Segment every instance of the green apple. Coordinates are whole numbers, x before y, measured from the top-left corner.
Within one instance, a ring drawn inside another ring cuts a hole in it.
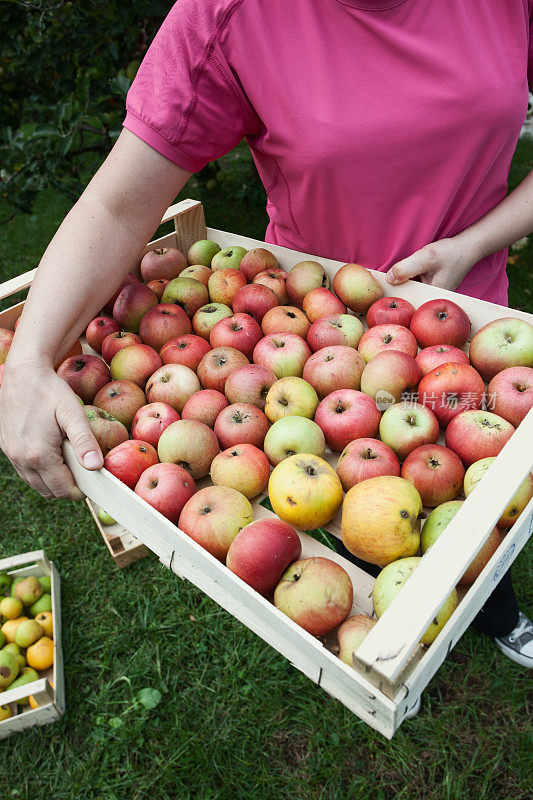
[[[270,422],[273,423],[285,416],[301,416],[311,419],[314,415],[319,404],[319,400],[316,392],[311,385],[301,378],[293,376],[278,379],[268,391],[265,404],[265,413]]]
[[[497,523],[498,528],[503,529],[511,527],[528,504],[533,496],[533,474],[530,473],[524,480],[511,498],[504,511]],[[464,481],[464,492],[467,498],[483,477],[490,466],[494,461],[496,457],[486,457],[475,462],[469,467],[465,474]]]
[[[38,578],[39,581],[43,587],[43,591],[46,593],[50,594],[51,592],[51,576],[47,575],[45,575]]]
[[[34,617],[43,612],[52,612],[52,604],[51,595],[48,593],[43,593],[43,595],[34,603],[29,607],[30,614]]]
[[[481,375],[484,380],[489,381],[498,373],[507,368],[517,366],[533,367],[533,325],[524,320],[510,317],[492,321],[481,328],[472,339],[469,350],[469,355],[472,365]]]
[[[192,244],[187,253],[187,258],[189,265],[201,265],[210,267],[212,259],[221,249],[218,244],[210,240],[204,239],[206,240],[199,240]]]
[[[0,572],[0,596],[8,594],[11,587],[12,581],[11,577],[5,572]]]
[[[111,525],[116,524],[116,520],[115,520],[103,509],[99,507],[97,514],[99,521],[104,525]]]
[[[217,252],[212,259],[211,264],[212,270],[216,270],[230,268],[239,269],[241,261],[248,251],[244,248],[239,246],[229,246]]]
[[[325,437],[321,429],[315,422],[308,418],[300,416],[287,416],[279,419],[271,426],[266,435],[263,448],[273,467],[284,459],[297,453],[312,454],[323,458],[325,451]]]

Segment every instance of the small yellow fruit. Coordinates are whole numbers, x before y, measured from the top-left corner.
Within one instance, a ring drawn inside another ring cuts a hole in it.
[[[29,618],[25,616],[21,616],[16,619],[6,621],[2,626],[1,630],[9,644],[15,641],[15,634],[17,629],[20,624]]]
[[[37,670],[45,670],[52,666],[54,660],[53,649],[53,640],[46,636],[42,636],[41,638],[29,647],[26,652],[26,658],[29,665]]]
[[[0,722],[1,722],[12,717],[12,713],[10,707],[6,705],[2,705],[4,706],[0,706]]]
[[[53,638],[53,618],[51,612],[42,612],[36,616],[35,619],[43,629],[46,636]]]
[[[0,602],[0,614],[8,620],[17,619],[21,614],[23,610],[23,605],[20,599],[13,597],[5,597]]]
[[[39,707],[39,705],[35,699],[33,695],[29,695],[28,700],[29,700],[29,704],[32,709],[35,709]]]

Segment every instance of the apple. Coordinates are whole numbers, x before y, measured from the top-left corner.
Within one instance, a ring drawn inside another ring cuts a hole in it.
[[[437,444],[431,444],[418,446],[409,454],[402,465],[401,476],[412,483],[419,492],[424,506],[434,507],[454,499],[462,490],[465,471],[460,458],[448,448]]]
[[[154,291],[159,301],[161,300],[164,290],[166,286],[169,282],[169,280],[163,279],[157,279],[152,281],[147,282],[147,286]]]
[[[233,245],[219,250],[213,257],[210,265],[212,270],[216,270],[230,268],[239,269],[241,262],[248,251],[243,247]]]
[[[355,667],[355,653],[370,631],[376,624],[377,620],[365,614],[359,614],[349,618],[340,625],[337,634],[339,646],[339,658],[345,663],[352,667]]]
[[[215,486],[209,486],[198,491],[186,503],[179,517],[178,525],[180,529],[214,556],[221,561],[225,561],[231,543],[240,530],[253,521],[253,511],[249,500],[241,493],[229,487]]]
[[[263,366],[256,364],[250,364],[241,367],[230,374],[226,381],[225,388],[225,394],[230,403],[250,403],[264,411],[267,395],[270,388],[277,380],[276,375],[269,369]]]
[[[379,433],[382,440],[391,447],[400,460],[404,460],[414,449],[424,444],[435,444],[439,434],[439,424],[435,415],[428,407],[421,404],[407,401],[395,404],[386,409],[379,424]]]
[[[412,317],[415,311],[414,306],[408,301],[402,298],[396,297],[382,297],[374,302],[367,311],[366,317],[368,328],[383,324],[387,325],[394,324],[403,326],[408,328]]]
[[[331,393],[324,398],[318,406],[315,415],[315,421],[323,431],[328,447],[333,450],[342,451],[350,441],[364,437],[375,438],[380,425],[381,413],[372,399],[362,392],[351,389],[342,389]]]
[[[0,364],[5,363],[6,358],[12,342],[14,336],[14,332],[8,329],[0,328]]]
[[[158,455],[161,462],[177,463],[189,472],[195,480],[199,479],[208,475],[212,461],[220,450],[217,438],[212,430],[206,425],[198,421],[189,419],[185,420],[182,419],[169,425],[162,433],[158,445]]]
[[[377,325],[367,330],[361,338],[357,348],[367,363],[380,352],[390,350],[404,352],[414,358],[416,357],[418,350],[416,339],[409,329],[399,325],[389,324],[385,325]]]
[[[149,442],[153,447],[157,447],[159,439],[163,431],[172,423],[179,420],[180,416],[176,410],[166,403],[158,402],[154,402],[143,406],[136,413],[131,426],[131,438]]]
[[[437,346],[427,347],[420,351],[416,357],[416,361],[419,366],[423,376],[429,372],[445,363],[453,362],[453,363],[470,365],[470,361],[467,354],[462,350],[451,345],[435,345]]]
[[[328,289],[330,284],[328,276],[322,265],[315,261],[301,261],[294,265],[290,271],[286,281],[286,288],[291,303],[297,307],[301,307],[305,296],[313,289],[321,287]]]
[[[199,265],[192,265],[185,268],[180,274],[181,277],[186,278],[191,278],[200,281],[207,287],[209,279],[213,273],[209,266]]]
[[[253,352],[253,362],[270,370],[279,378],[291,376],[302,377],[303,370],[306,362],[311,355],[311,351],[305,340],[294,334],[270,334],[261,339],[255,346]]]
[[[216,323],[212,328],[209,339],[212,348],[223,347],[231,347],[241,352],[249,359],[251,359],[256,345],[262,339],[262,332],[260,327],[256,320],[248,314],[244,313],[237,313],[233,315],[230,310],[229,315]]]
[[[158,352],[167,341],[191,332],[191,322],[183,309],[176,305],[167,303],[160,303],[145,314],[140,323],[139,333],[142,341]]]
[[[278,259],[268,250],[264,248],[254,248],[244,254],[240,262],[240,268],[249,282],[254,281],[255,277],[265,271],[279,268]]]
[[[381,287],[369,270],[362,266],[354,263],[347,263],[337,271],[333,279],[333,291],[348,308],[356,313],[366,313],[373,304],[382,297],[383,293]]]
[[[266,597],[272,594],[286,569],[301,557],[301,544],[299,536],[289,524],[274,518],[270,518],[252,522],[240,531],[230,545],[226,559],[226,566],[236,575],[262,595]]]
[[[172,363],[181,364],[188,367],[194,371],[196,371],[202,359],[211,349],[210,345],[203,338],[193,334],[185,334],[169,340],[164,344],[159,353],[163,364],[168,364]]]
[[[110,371],[106,363],[99,356],[89,355],[79,355],[70,357],[63,361],[56,372],[85,403],[90,405],[101,388],[110,381]]]
[[[401,351],[385,350],[376,354],[366,365],[361,376],[361,390],[366,394],[374,399],[378,408],[383,411],[389,406],[415,394],[417,385],[421,377],[421,373],[415,359],[410,355]]]
[[[158,297],[149,287],[143,284],[132,283],[122,289],[113,306],[113,317],[120,327],[128,331],[138,333],[141,320],[146,313],[152,308],[158,304]]]
[[[142,280],[146,283],[153,280],[160,279],[164,279],[171,280],[177,277],[187,266],[187,261],[182,252],[175,248],[169,247],[162,247],[147,252],[143,257],[140,264],[140,269]]]
[[[88,422],[101,450],[104,455],[116,446],[127,440],[129,436],[127,428],[118,420],[113,416],[104,410],[92,405],[85,405],[84,409]]]
[[[187,400],[201,388],[197,375],[188,367],[178,364],[166,364],[157,369],[149,378],[146,385],[146,395],[149,403],[159,402],[166,403],[177,411],[181,413]]]
[[[170,463],[157,463],[144,470],[135,486],[134,491],[161,514],[175,524],[177,524],[181,512],[186,503],[196,492],[196,485],[190,474],[179,465]]]
[[[144,391],[135,383],[129,380],[118,380],[107,383],[95,396],[93,404],[97,407],[105,411],[113,416],[129,429],[139,409],[146,405],[147,400]]]
[[[257,447],[249,443],[239,443],[227,449],[215,456],[211,465],[210,476],[214,485],[226,486],[238,490],[249,499],[253,498],[262,493],[266,489],[270,475],[270,465],[267,456]]]
[[[238,290],[233,299],[233,309],[234,313],[246,313],[250,315],[260,324],[267,311],[279,305],[279,299],[275,292],[264,285],[256,284],[248,284]]]
[[[101,354],[108,365],[111,361],[115,354],[125,347],[135,344],[142,344],[142,341],[139,335],[131,332],[118,331],[118,332],[110,334],[103,340],[101,347]]]
[[[122,290],[124,288],[128,285],[135,283],[139,284],[141,282],[139,277],[131,272],[127,274],[118,288],[102,309],[103,313],[108,314],[112,314],[114,305],[115,302]]]
[[[483,458],[497,455],[515,431],[515,427],[501,417],[490,412],[479,410],[466,410],[454,417],[447,427],[445,435],[445,444],[459,456],[466,467]]]
[[[106,316],[98,316],[90,322],[85,332],[85,335],[88,345],[97,352],[101,352],[102,343],[109,334],[120,332],[120,327],[116,321]],[[0,333],[0,360],[2,356],[1,353],[1,330]]]
[[[115,519],[110,516],[104,509],[98,507],[97,516],[99,521],[105,526],[117,524]]]
[[[59,360],[55,363],[54,368],[56,372],[61,364],[68,358],[75,356],[82,355],[83,351],[81,343],[79,339],[76,339],[72,346],[70,347],[68,351],[61,356]]]
[[[289,333],[298,335],[302,338],[306,338],[310,327],[310,323],[303,311],[293,306],[278,306],[268,310],[262,320],[261,325],[264,335],[279,333]]]
[[[314,388],[321,399],[334,391],[341,389],[360,389],[361,378],[365,365],[364,360],[356,350],[348,346],[338,345],[320,349],[309,357],[304,366],[302,377]]]
[[[158,462],[157,452],[151,445],[143,441],[130,439],[116,446],[104,458],[104,468],[133,490],[144,471]]]
[[[296,454],[283,459],[272,471],[268,487],[268,492],[271,505],[278,517],[302,530],[311,530],[321,527],[331,521],[340,509],[343,498],[342,486],[334,469],[323,459],[313,454]]]
[[[189,318],[192,318],[197,310],[209,302],[209,295],[207,287],[200,281],[190,278],[179,277],[170,281],[165,288],[161,300],[164,303],[173,303],[181,307],[185,312]]]
[[[353,588],[351,580],[345,569],[331,559],[320,557],[311,557],[294,562],[283,574],[274,592],[274,605],[313,636],[324,636],[335,628],[346,619],[352,608],[353,600]]]
[[[478,372],[470,365],[447,362],[428,373],[421,379],[418,389],[418,401],[431,408],[438,420],[441,427],[445,428],[452,419],[464,410],[482,408],[485,392],[485,384]]]
[[[315,352],[325,347],[342,345],[356,348],[363,335],[364,330],[361,322],[357,317],[346,314],[337,314],[322,317],[311,325],[307,335],[307,341],[312,351]]]
[[[429,514],[422,529],[421,546],[422,553],[426,553],[439,537],[465,501],[459,500],[442,503]],[[459,581],[463,585],[471,585],[477,578],[501,543],[502,537],[496,526],[491,532]],[[466,537],[470,532],[468,526],[465,531]]]
[[[311,323],[315,322],[323,316],[329,316],[337,314],[347,314],[347,307],[330,290],[322,287],[317,287],[306,294],[302,302],[302,307],[308,318]]]
[[[386,566],[377,577],[372,594],[375,613],[379,619],[390,604],[421,561],[420,557],[399,558],[395,563]],[[459,604],[456,589],[454,588],[441,607],[436,613],[434,618],[420,640],[422,644],[429,645],[434,641]]]
[[[220,392],[224,393],[225,384],[228,377],[233,371],[246,364],[250,363],[244,354],[233,348],[229,347],[218,347],[208,352],[201,360],[197,369],[197,374],[203,389],[214,389]]]
[[[366,437],[368,438],[359,438],[349,442],[342,452],[338,460],[336,470],[345,492],[357,484],[370,478],[386,475],[391,476],[400,476],[400,464],[398,458],[390,447],[380,440]]]
[[[301,416],[309,418],[313,418],[319,402],[318,397],[313,387],[301,378],[292,376],[282,378],[274,383],[268,392],[265,404],[265,414],[272,424],[282,417],[291,416]]]
[[[119,350],[112,358],[109,368],[112,380],[130,380],[137,384],[143,389],[148,379],[156,370],[162,366],[162,362],[160,357],[154,349],[145,344],[133,344]]]
[[[505,419],[517,428],[533,405],[533,368],[517,366],[504,369],[493,377],[488,386],[487,393],[487,406],[492,411]]]
[[[252,444],[259,448],[262,448],[265,436],[269,428],[268,419],[262,411],[252,404],[239,403],[229,405],[221,411],[215,422],[214,431],[223,449],[229,448],[235,445],[247,443]]]
[[[313,420],[300,416],[286,416],[277,420],[266,433],[263,449],[271,464],[275,466],[286,458],[296,454],[311,454],[323,458],[325,453],[325,437],[320,427]]]
[[[452,345],[461,348],[465,343],[470,331],[470,321],[467,315],[458,305],[447,299],[435,299],[422,304],[415,312],[411,320],[410,329],[421,348],[446,344]]]
[[[194,333],[208,341],[210,340],[211,332],[215,325],[226,318],[231,317],[233,313],[230,307],[221,303],[208,303],[196,311],[193,317],[192,326]]]
[[[210,267],[212,259],[221,249],[218,244],[210,240],[205,239],[194,242],[189,249],[187,255],[187,260],[190,265],[202,265]]]
[[[533,475],[529,474],[520,485],[508,503],[497,523],[498,529],[506,529],[511,527],[528,504],[533,496]],[[494,461],[496,457],[486,457],[475,462],[468,467],[464,479],[464,492],[467,497],[473,490],[484,476],[487,470]]]
[[[209,296],[212,302],[220,302],[228,306],[232,306],[234,298],[238,291],[247,284],[246,276],[239,270],[227,268],[213,272],[208,281],[208,288]]]
[[[341,530],[342,542],[351,554],[365,561],[382,567],[400,558],[417,554],[420,540],[420,515],[422,511],[422,500],[416,488],[408,481],[400,477],[386,475],[369,478],[358,483],[349,489],[345,497],[342,511]]]
[[[209,389],[205,389],[197,392],[190,397],[185,404],[182,411],[182,419],[189,419],[196,420],[203,423],[209,427],[214,428],[215,421],[221,411],[229,405],[228,401],[225,396],[218,391]]]
[[[286,287],[286,279],[288,275],[286,271],[279,269],[269,269],[256,275],[253,280],[253,284],[258,284],[263,285],[275,292],[278,298],[280,304],[289,304],[289,299]]]

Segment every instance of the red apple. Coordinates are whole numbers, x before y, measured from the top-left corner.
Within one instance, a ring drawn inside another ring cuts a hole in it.
[[[341,302],[331,290],[321,287],[317,287],[306,294],[302,302],[303,310],[312,324],[322,317],[338,314],[346,314],[347,310],[346,305]]]
[[[411,396],[415,391],[421,376],[421,372],[414,358],[406,353],[393,350],[384,350],[373,357],[364,368],[361,378],[361,390],[375,400],[377,405],[381,410],[385,410],[388,406],[398,402],[402,399],[408,399],[406,395]]]
[[[192,323],[194,333],[209,341],[212,330],[216,324],[226,318],[231,317],[233,312],[229,306],[221,303],[208,303],[200,308],[194,315]]]
[[[261,325],[264,335],[276,333],[289,333],[298,335],[302,338],[306,338],[310,327],[310,323],[303,311],[293,306],[277,306],[266,313],[262,321]]]
[[[236,575],[262,595],[266,597],[272,594],[286,569],[301,557],[301,542],[295,530],[287,523],[275,518],[269,518],[256,521],[248,525],[240,531],[230,545],[226,560],[227,567]]]
[[[240,443],[234,445],[215,456],[211,465],[210,474],[213,485],[227,486],[236,489],[242,493],[250,500],[265,491],[270,477],[270,465],[268,457],[257,447],[249,443]]]
[[[137,334],[130,332],[118,331],[118,332],[110,334],[103,340],[101,347],[102,356],[108,365],[116,353],[123,348],[135,344],[142,344],[142,340]]]
[[[195,482],[189,473],[179,465],[170,463],[157,463],[144,470],[135,486],[135,492],[160,513],[172,522],[177,525],[180,514],[187,501],[191,498],[196,491]]]
[[[446,447],[436,444],[418,446],[406,457],[401,470],[401,477],[412,483],[420,494],[424,506],[435,507],[443,503],[454,499],[462,490],[465,470],[459,457],[451,450]]]
[[[470,321],[466,313],[457,305],[449,300],[437,299],[426,302],[416,310],[411,320],[410,329],[421,348],[444,344],[452,345],[461,348],[466,341],[470,331]]]
[[[230,403],[248,403],[257,406],[259,409],[264,410],[267,395],[270,388],[277,380],[276,375],[269,369],[260,365],[250,364],[242,367],[232,372],[226,381],[225,388],[225,393]]]
[[[301,307],[305,296],[313,289],[320,287],[328,289],[330,284],[328,276],[322,265],[315,261],[302,261],[294,265],[290,271],[286,281],[286,288],[291,303],[297,307]]]
[[[239,270],[229,268],[214,271],[208,281],[208,286],[209,296],[212,302],[219,302],[232,307],[234,297],[241,288],[246,285],[247,281],[246,276]]]
[[[172,423],[179,420],[180,416],[176,410],[166,403],[154,402],[141,407],[136,413],[131,426],[131,438],[149,442],[153,447],[157,447],[159,439],[163,431]]]
[[[146,385],[146,395],[149,403],[159,402],[168,404],[177,411],[181,413],[185,404],[190,397],[200,390],[200,383],[195,373],[187,367],[179,364],[166,364],[157,369],[149,378]]]
[[[155,350],[146,344],[133,344],[119,350],[112,358],[109,368],[112,380],[130,380],[144,388],[147,380],[162,364],[161,359]]]
[[[490,381],[487,392],[487,407],[492,411],[505,419],[517,428],[533,405],[533,368],[521,366],[508,368],[500,372]]]
[[[182,413],[182,419],[189,419],[196,420],[203,423],[212,429],[220,412],[229,405],[228,401],[224,395],[215,390],[206,389],[197,392],[188,399],[183,408]]]
[[[345,492],[357,484],[367,479],[384,475],[400,476],[400,464],[398,458],[390,447],[380,440],[372,438],[360,438],[349,442],[340,455],[336,470]]]
[[[272,334],[266,336],[257,343],[253,351],[253,359],[254,363],[261,365],[272,371],[278,378],[290,376],[301,377],[305,363],[312,353],[309,347],[302,338],[294,334]]]
[[[206,389],[213,389],[223,393],[228,376],[235,370],[249,362],[245,355],[234,348],[226,347],[218,347],[208,352],[201,360],[197,369],[197,374],[203,388]]]
[[[158,297],[149,287],[143,284],[132,283],[124,288],[120,293],[115,302],[113,308],[113,319],[125,330],[137,333],[143,316],[152,308],[158,304]]]
[[[265,286],[275,292],[278,297],[280,304],[289,304],[289,299],[286,287],[286,281],[288,274],[286,271],[279,269],[270,269],[256,275],[252,282],[255,284],[260,284]]]
[[[143,342],[151,347],[158,352],[167,341],[191,332],[191,323],[187,315],[180,307],[173,304],[160,303],[153,308],[144,315],[141,321],[139,331],[140,336]]]
[[[127,428],[119,421],[109,413],[93,405],[85,405],[84,409],[88,422],[101,450],[104,455],[116,446],[127,440],[129,436]]]
[[[481,328],[472,339],[469,350],[469,356],[472,364],[486,381],[490,381],[498,372],[511,367],[520,366],[533,367],[533,326],[527,321],[515,318],[502,318],[491,322]]]
[[[202,359],[211,349],[210,345],[201,337],[191,334],[186,334],[170,340],[164,344],[160,351],[160,356],[163,364],[175,363],[184,365],[195,371],[196,371]]]
[[[94,399],[94,405],[112,415],[128,428],[131,428],[133,420],[139,409],[146,405],[146,398],[143,390],[136,384],[129,380],[118,380],[107,383],[97,394]]]
[[[381,287],[369,270],[362,266],[354,263],[347,263],[337,271],[333,279],[333,291],[348,308],[356,313],[366,313],[373,303],[382,297]]]
[[[173,303],[179,306],[184,310],[188,317],[192,319],[197,310],[209,302],[209,296],[207,287],[201,282],[195,279],[191,278],[178,277],[171,280],[165,288],[161,299],[163,303]]]
[[[192,278],[201,282],[207,287],[208,285],[209,278],[214,274],[210,267],[199,264],[189,266],[180,273],[180,276],[184,278]]]
[[[426,406],[412,402],[402,402],[390,406],[383,414],[379,427],[380,438],[391,447],[400,460],[404,459],[417,447],[424,444],[435,444],[439,434],[439,423],[433,412]]]
[[[102,359],[93,355],[79,355],[68,358],[62,362],[57,371],[58,375],[65,380],[72,390],[83,400],[84,404],[91,404],[99,390],[110,380],[110,372],[108,367]]]
[[[367,363],[380,352],[391,350],[403,352],[415,358],[417,354],[418,350],[416,339],[409,329],[399,325],[389,324],[387,325],[377,325],[371,328],[364,333],[359,342],[358,349],[361,354]]]
[[[148,252],[143,256],[140,266],[140,270],[143,281],[147,283],[152,280],[161,279],[171,280],[177,277],[187,267],[187,261],[183,253],[175,248],[169,247],[162,247]]]
[[[252,444],[259,448],[262,448],[265,436],[269,428],[269,422],[263,411],[251,404],[237,403],[224,408],[217,417],[214,427],[214,431],[223,449],[229,448],[235,445],[247,443]]]
[[[244,313],[237,313],[232,316],[229,315],[215,324],[211,331],[209,339],[212,348],[223,347],[231,347],[241,352],[249,359],[251,359],[256,345],[262,338],[262,332],[260,327],[256,320],[248,314]]]
[[[157,279],[152,281],[147,282],[147,286],[154,291],[159,301],[161,300],[164,290],[166,286],[170,281],[166,279]]]
[[[416,360],[423,376],[429,372],[445,363],[454,362],[452,363],[470,365],[470,361],[467,354],[462,350],[456,347],[449,345],[437,345],[431,347],[425,348],[418,353]]]
[[[319,404],[315,414],[315,421],[324,433],[327,445],[333,450],[342,451],[350,441],[364,437],[375,438],[378,431],[381,415],[374,401],[364,393],[350,389],[341,389],[326,396]]]
[[[364,332],[363,325],[357,317],[346,314],[336,314],[321,318],[312,324],[307,335],[307,341],[311,349],[314,352],[325,347],[342,345],[356,348]]]
[[[382,297],[371,305],[367,312],[366,317],[368,328],[383,324],[387,325],[394,324],[409,327],[410,322],[415,310],[414,306],[408,301],[402,298],[396,297]]]
[[[249,284],[238,290],[233,300],[233,309],[234,313],[246,313],[250,315],[260,324],[267,311],[279,305],[279,298],[273,291],[265,286],[257,284]]]
[[[55,364],[53,369],[57,372],[61,364],[68,358],[75,356],[82,355],[83,351],[81,343],[79,339],[77,339],[65,354],[61,356],[59,360]]]
[[[104,339],[110,334],[120,332],[120,327],[116,321],[106,316],[98,316],[90,322],[85,332],[86,340],[90,347],[100,353]]]
[[[144,471],[158,462],[156,450],[148,443],[138,440],[129,440],[120,444],[111,450],[104,458],[104,468],[129,487],[133,489]]]
[[[460,413],[449,423],[445,435],[445,445],[455,452],[467,467],[480,459],[492,456],[497,456],[505,444],[510,438],[515,430],[514,426],[501,417],[490,412],[479,410],[468,410]]]
[[[485,391],[485,384],[478,372],[470,365],[447,362],[428,373],[421,379],[418,389],[418,401],[431,408],[443,429],[456,416],[464,410],[482,408]]]
[[[102,310],[106,314],[112,314],[114,305],[115,302],[124,287],[133,283],[141,283],[140,279],[135,273],[129,272],[125,277],[121,284],[111,298],[106,303]]]
[[[182,419],[169,425],[162,433],[158,444],[158,455],[161,462],[175,463],[185,468],[192,476],[196,480],[206,476],[209,472],[212,461],[220,449],[216,435],[209,427],[198,421],[189,419],[185,420]]]
[[[360,389],[361,376],[365,367],[364,360],[357,351],[350,347],[340,345],[320,349],[310,356],[304,366],[302,377],[314,388],[321,399],[337,389]]]
[[[224,561],[231,543],[239,531],[253,520],[253,511],[249,500],[241,493],[228,487],[216,486],[209,486],[198,491],[186,504],[180,516],[178,523],[179,528],[219,560]]]
[[[240,263],[240,269],[244,274],[249,282],[252,282],[256,276],[267,270],[277,269],[279,266],[277,258],[268,250],[264,248],[254,248],[246,253],[243,257]]]

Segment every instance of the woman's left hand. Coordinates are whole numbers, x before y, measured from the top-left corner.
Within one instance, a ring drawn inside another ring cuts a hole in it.
[[[397,285],[418,276],[422,282],[437,287],[453,291],[457,288],[478,259],[476,254],[457,236],[451,238],[447,238],[428,244],[408,257],[394,264],[386,274],[387,280],[391,285]]]

